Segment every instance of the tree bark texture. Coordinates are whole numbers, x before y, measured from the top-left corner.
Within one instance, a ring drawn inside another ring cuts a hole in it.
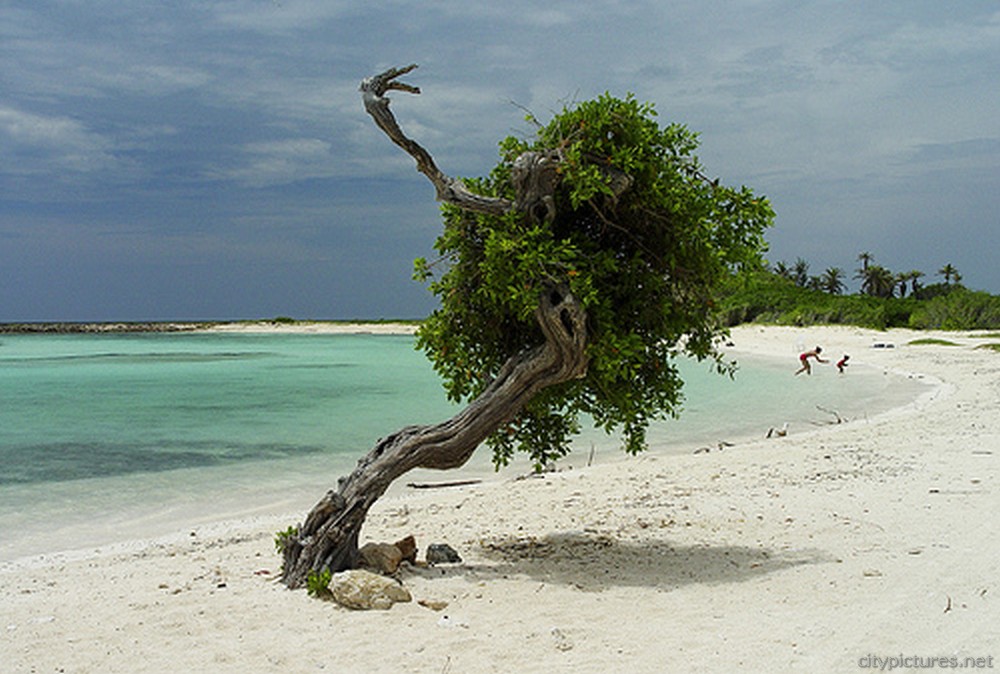
[[[482,394],[452,418],[434,425],[406,427],[379,441],[354,469],[317,503],[294,535],[285,540],[282,580],[290,589],[304,586],[311,571],[349,569],[356,564],[359,531],[370,508],[396,478],[415,468],[450,469],[465,465],[479,445],[491,434],[512,420],[532,397],[545,388],[585,376],[588,364],[585,353],[587,344],[586,313],[575,297],[564,287],[552,287],[544,292],[535,313],[545,341],[510,358]],[[385,93],[391,89],[419,93],[418,88],[395,81],[397,77],[414,69],[416,65],[394,68],[361,82],[365,107],[381,130],[416,160],[418,170],[427,176],[437,188],[438,199],[472,211],[499,214],[515,209],[535,218],[554,216],[552,195],[556,182],[553,166],[558,157],[535,153],[519,162],[515,180],[517,201],[474,195],[461,182],[440,172],[427,151],[403,134],[391,112]]]

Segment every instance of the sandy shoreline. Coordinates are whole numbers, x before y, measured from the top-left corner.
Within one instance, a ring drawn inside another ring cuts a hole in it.
[[[123,544],[95,556],[58,556],[0,566],[0,655],[4,671],[129,672],[275,672],[794,671],[853,672],[866,657],[975,657],[1000,659],[1000,548],[994,516],[1000,503],[996,487],[1000,457],[1000,353],[975,346],[1000,340],[968,334],[745,326],[733,331],[734,352],[787,357],[793,370],[796,344],[823,345],[826,354],[850,353],[853,361],[939,383],[919,401],[885,415],[697,455],[622,459],[525,480],[498,479],[480,485],[406,493],[375,505],[363,539],[392,541],[412,533],[422,549],[432,542],[448,542],[463,555],[463,564],[401,574],[415,598],[448,602],[439,613],[412,602],[384,612],[353,612],[285,590],[273,581],[280,563],[273,551],[273,533],[304,512],[202,527],[154,542]],[[908,345],[913,338],[942,337],[958,346]]]
[[[242,321],[229,323],[217,323],[200,329],[199,331],[230,333],[303,334],[393,334],[398,335],[413,334],[418,327],[418,323],[389,321],[385,322],[356,322],[298,321],[287,323],[268,321]]]

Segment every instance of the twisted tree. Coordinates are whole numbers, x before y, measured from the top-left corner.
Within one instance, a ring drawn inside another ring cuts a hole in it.
[[[406,427],[382,439],[310,512],[303,523],[283,537],[283,581],[291,588],[303,586],[310,572],[351,568],[357,557],[359,531],[370,508],[396,478],[415,468],[450,469],[464,465],[483,442],[492,446],[494,463],[503,466],[517,450],[527,451],[538,467],[563,456],[583,414],[609,432],[620,430],[626,452],[645,448],[645,430],[650,420],[678,413],[682,383],[674,363],[681,354],[712,359],[720,372],[732,371],[714,348],[724,329],[714,316],[713,294],[718,282],[736,266],[760,266],[764,230],[774,217],[769,204],[747,188],[731,189],[707,178],[693,153],[697,137],[681,125],[657,126],[651,106],[607,95],[565,110],[540,129],[533,142],[509,137],[501,143],[501,160],[487,178],[467,180],[449,177],[437,167],[428,151],[403,133],[389,107],[388,91],[420,92],[397,79],[417,67],[411,64],[365,79],[360,86],[366,109],[381,130],[416,161],[417,169],[433,183],[442,206],[445,228],[436,245],[439,261],[416,260],[416,274],[440,298],[441,306],[421,326],[417,339],[444,380],[450,398],[469,403],[457,416],[434,425]]]

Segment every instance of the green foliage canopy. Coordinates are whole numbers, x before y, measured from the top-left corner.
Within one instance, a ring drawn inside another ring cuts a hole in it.
[[[563,110],[530,141],[511,137],[500,142],[500,161],[487,178],[465,180],[467,187],[480,194],[515,200],[510,174],[515,159],[526,151],[555,151],[560,179],[555,194],[556,217],[541,222],[515,211],[500,216],[474,213],[446,204],[442,208],[445,227],[435,246],[441,258],[433,264],[418,258],[414,277],[427,282],[442,304],[419,328],[418,341],[444,380],[450,399],[461,400],[477,397],[509,358],[545,340],[533,316],[541,294],[554,288],[568,289],[585,308],[588,319],[588,372],[584,378],[541,391],[510,425],[489,438],[496,466],[505,465],[516,450],[527,451],[538,467],[567,453],[569,437],[579,430],[579,416],[587,414],[606,432],[621,431],[626,451],[634,454],[645,447],[645,431],[651,420],[677,414],[683,385],[673,361],[682,353],[700,359],[713,358],[719,371],[728,370],[713,346],[725,329],[715,319],[714,295],[720,281],[736,267],[759,267],[765,246],[763,233],[774,217],[769,203],[746,187],[730,188],[706,178],[695,154],[698,136],[677,123],[659,127],[652,105],[605,95]],[[618,196],[612,182],[624,172],[631,180],[630,187]]]

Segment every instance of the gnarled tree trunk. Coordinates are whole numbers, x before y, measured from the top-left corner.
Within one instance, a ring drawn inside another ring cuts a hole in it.
[[[331,490],[312,510],[298,532],[287,541],[284,552],[283,581],[291,588],[302,587],[310,571],[328,568],[335,571],[350,568],[355,564],[358,547],[358,534],[369,509],[395,479],[415,468],[444,469],[457,468],[466,463],[483,440],[512,419],[532,397],[545,387],[582,377],[587,370],[585,313],[572,295],[554,288],[543,296],[536,314],[546,338],[545,343],[510,359],[483,393],[453,418],[434,425],[406,427],[378,442],[349,476],[340,480],[336,491]]]
[[[587,340],[585,311],[567,288],[551,287],[542,294],[535,314],[545,339],[544,343],[510,358],[482,394],[457,415],[439,424],[407,427],[379,441],[348,475],[314,507],[296,533],[285,541],[282,579],[289,588],[303,587],[310,572],[328,568],[335,571],[351,568],[356,562],[359,532],[370,508],[396,478],[415,468],[450,469],[465,465],[476,449],[488,436],[512,420],[530,399],[546,387],[583,377],[587,370],[586,348]],[[385,133],[416,160],[418,170],[426,175],[437,188],[438,199],[468,210],[500,214],[515,209],[533,217],[553,217],[552,191],[556,184],[551,168],[557,157],[527,157],[519,166],[517,202],[473,194],[459,181],[440,172],[427,152],[402,132],[388,108],[385,91],[398,90],[419,93],[417,88],[397,82],[395,78],[412,70],[416,65],[388,71],[363,81],[361,88],[367,110]],[[541,175],[531,176],[532,170],[542,171]]]

